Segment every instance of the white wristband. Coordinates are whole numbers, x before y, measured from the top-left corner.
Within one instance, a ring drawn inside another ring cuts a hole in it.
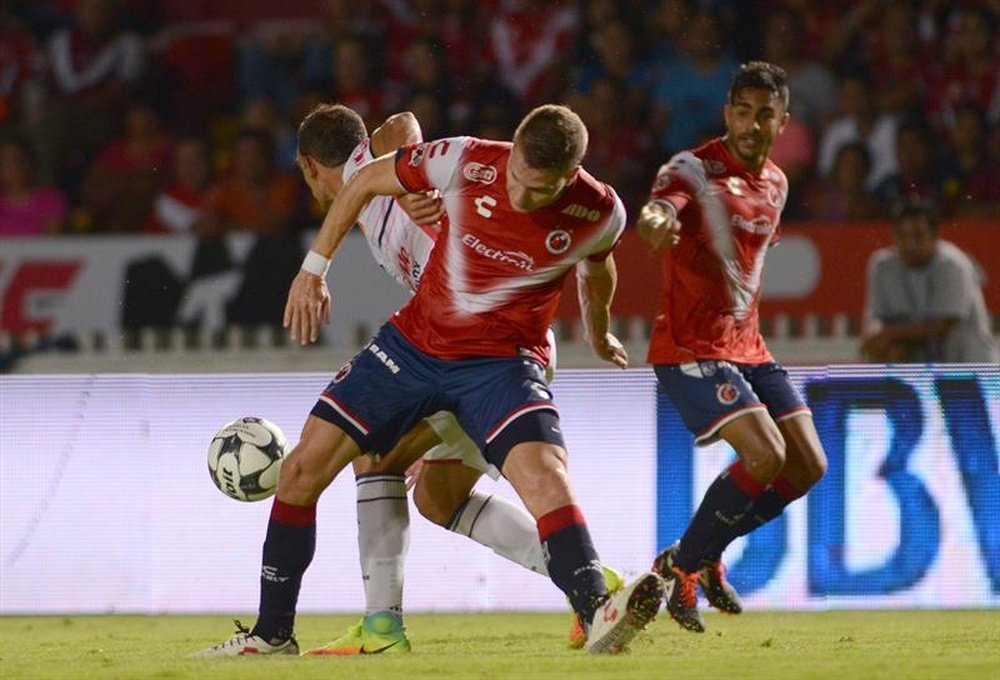
[[[331,263],[331,260],[312,250],[309,250],[301,266],[301,269],[325,279]]]

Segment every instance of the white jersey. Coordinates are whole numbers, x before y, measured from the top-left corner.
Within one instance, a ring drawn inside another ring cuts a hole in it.
[[[412,292],[416,290],[435,242],[437,234],[434,230],[414,224],[394,198],[385,196],[375,196],[368,202],[359,215],[358,224],[365,236],[375,260],[387,273]],[[374,158],[369,139],[365,139],[353,151],[344,166],[343,178],[345,182],[363,166]]]

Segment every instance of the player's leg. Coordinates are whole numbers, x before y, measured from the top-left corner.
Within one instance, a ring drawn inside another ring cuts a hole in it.
[[[303,574],[311,562],[315,549],[316,523],[316,503],[322,492],[345,466],[360,454],[360,449],[353,439],[339,427],[310,414],[307,419],[299,442],[284,460],[263,548],[258,619],[251,631],[242,630],[232,639],[196,654],[201,657],[234,656],[249,654],[298,654],[298,647],[294,637],[294,619]]]
[[[409,513],[404,470],[421,453],[440,441],[434,431],[421,421],[395,445],[389,453],[378,458],[363,456],[353,461],[356,479],[359,557],[365,596],[365,615],[343,634],[324,646],[308,650],[307,655],[348,655],[409,652],[411,648],[404,626],[402,612],[404,565],[409,543]]]
[[[697,592],[701,563],[713,545],[737,523],[783,465],[785,456],[784,442],[778,429],[749,383],[736,366],[728,362],[705,362],[656,367],[658,379],[677,407],[686,425],[695,433],[696,443],[703,444],[723,437],[736,451],[739,458],[718,476],[709,487],[679,542],[661,553],[654,562],[654,569],[668,581],[667,610],[679,625],[694,632],[704,632],[704,626],[697,608]],[[727,611],[737,611],[740,604],[736,601]]]
[[[425,420],[441,438],[441,443],[425,453],[414,491],[414,503],[423,516],[433,522],[488,547],[499,555],[538,573],[547,574],[533,517],[523,508],[500,496],[475,490],[474,485],[485,472],[495,479],[499,478],[499,471],[487,461],[450,412],[439,412]]]

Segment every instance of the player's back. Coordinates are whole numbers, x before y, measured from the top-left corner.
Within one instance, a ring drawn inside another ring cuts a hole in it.
[[[438,234],[432,228],[414,224],[393,196],[374,196],[364,207],[359,215],[358,223],[378,264],[397,281],[412,291],[417,289]],[[343,178],[345,182],[374,157],[369,139],[365,139],[351,154],[344,166]]]
[[[394,323],[419,349],[441,358],[517,355],[522,349],[542,346],[557,307],[566,273],[586,256],[602,259],[617,241],[624,228],[624,208],[614,191],[582,169],[556,202],[532,212],[518,212],[511,206],[507,191],[507,163],[512,145],[460,136],[412,146],[401,150],[397,157],[397,177],[411,191],[439,188],[449,219],[430,258],[419,292],[394,318]]]

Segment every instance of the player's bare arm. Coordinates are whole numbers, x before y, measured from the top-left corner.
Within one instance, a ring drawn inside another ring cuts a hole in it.
[[[586,339],[600,358],[624,369],[628,364],[628,355],[621,343],[610,331],[610,306],[617,283],[617,273],[613,256],[609,255],[605,260],[595,262],[586,258],[576,265],[579,301]]]
[[[641,210],[636,226],[639,236],[644,240],[654,249],[674,248],[679,242],[680,238],[681,223],[677,218],[676,210],[672,204],[666,201],[657,200],[646,203]]]
[[[317,341],[321,324],[328,323],[330,318],[330,295],[325,278],[333,255],[356,221],[364,205],[376,195],[401,196],[405,191],[396,179],[393,154],[388,154],[373,161],[360,170],[348,181],[327,213],[300,270],[292,282],[284,313],[283,326],[289,329],[291,339],[305,345]]]

